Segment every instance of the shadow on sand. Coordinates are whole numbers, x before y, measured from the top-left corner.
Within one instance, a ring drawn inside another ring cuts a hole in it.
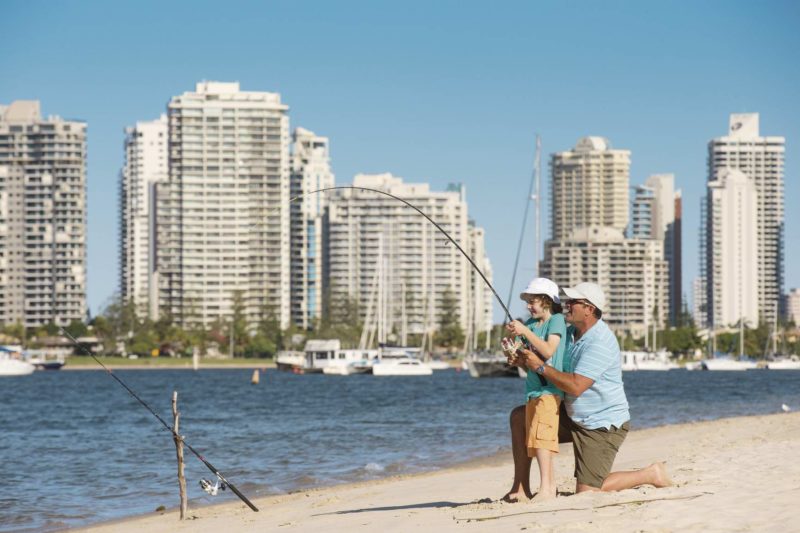
[[[376,507],[346,510],[327,513],[323,513],[312,515],[313,516],[339,515],[381,511],[392,511],[416,509],[437,508],[455,508],[475,503],[477,502],[470,502],[460,503],[445,501],[439,501],[435,502],[429,502],[394,506]]]

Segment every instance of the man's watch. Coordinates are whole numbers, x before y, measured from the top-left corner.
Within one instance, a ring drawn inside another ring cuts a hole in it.
[[[535,372],[540,375],[543,375],[545,370],[545,365],[543,364],[537,368],[536,367]]]

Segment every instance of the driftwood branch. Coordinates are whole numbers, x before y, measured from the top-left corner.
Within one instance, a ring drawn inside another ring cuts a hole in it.
[[[172,411],[174,419],[174,423],[173,427],[174,433],[173,438],[175,443],[177,456],[178,468],[178,475],[180,495],[180,520],[184,520],[188,509],[188,502],[186,490],[186,482],[184,474],[184,465],[183,442],[179,435],[179,422],[180,414],[177,409],[177,399],[178,393],[174,390],[172,400]]]

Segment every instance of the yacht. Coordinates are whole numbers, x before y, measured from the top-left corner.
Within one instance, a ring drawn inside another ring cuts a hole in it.
[[[739,360],[729,358],[717,357],[719,358],[707,359],[701,362],[703,370],[724,371],[741,371],[758,368],[757,363],[753,361]]]
[[[417,347],[391,346],[380,344],[378,354],[372,365],[372,371],[373,375],[382,376],[388,376],[397,375],[401,376],[418,375],[428,375],[432,374],[432,368],[420,359],[421,349]]]
[[[771,370],[800,370],[800,359],[797,355],[793,355],[789,357],[781,357],[771,361],[768,361],[767,368]]]
[[[623,371],[664,371],[678,369],[678,365],[669,360],[669,352],[666,351],[654,352],[624,351],[620,353],[622,357],[621,365]]]
[[[276,359],[277,369],[292,371],[296,373],[325,373],[331,375],[347,375],[357,373],[368,373],[371,367],[373,359],[377,356],[377,350],[341,349],[341,342],[337,339],[316,339],[307,341],[303,352],[281,352]]]
[[[444,370],[448,370],[452,367],[448,362],[438,359],[429,359],[424,362],[434,371]]]
[[[11,352],[10,350],[0,349],[0,376],[15,376],[28,375],[33,373],[35,369],[34,365],[17,357],[18,352]]]
[[[56,353],[46,350],[27,350],[24,355],[26,360],[40,370],[57,370],[63,367],[66,363],[66,359],[64,355],[60,353]]]
[[[279,351],[276,355],[275,361],[278,370],[299,373],[304,372],[305,362],[305,353],[301,351]]]
[[[410,357],[401,357],[397,358],[390,358],[384,359],[372,366],[372,373],[376,376],[417,376],[430,375],[434,372],[429,366],[418,359]]]

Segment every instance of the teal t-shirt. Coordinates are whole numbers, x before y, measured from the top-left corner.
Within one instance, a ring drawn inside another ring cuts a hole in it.
[[[556,351],[546,364],[560,371],[564,371],[565,351],[567,343],[566,326],[565,320],[563,314],[558,313],[553,315],[547,320],[537,325],[536,319],[530,318],[525,324],[536,336],[546,341],[550,335],[560,335],[560,341]],[[548,382],[547,386],[542,386],[539,376],[535,371],[528,369],[526,380],[526,399],[536,398],[546,394],[558,395],[563,397],[563,392],[552,384]]]

